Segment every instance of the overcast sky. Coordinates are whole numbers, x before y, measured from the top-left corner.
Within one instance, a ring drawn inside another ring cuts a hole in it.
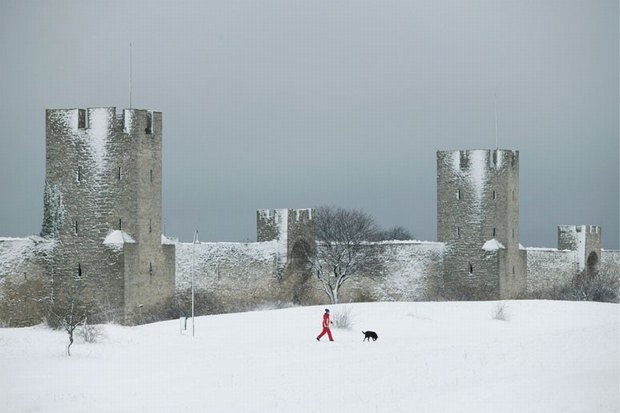
[[[40,233],[45,165],[44,109],[105,106],[128,107],[128,43],[133,42],[133,106],[164,112],[163,211],[166,234],[190,241],[195,227],[203,240],[234,241],[255,240],[255,209],[331,205],[366,210],[385,228],[401,224],[421,240],[436,240],[436,150],[495,148],[494,94],[497,98],[499,148],[520,150],[520,223],[522,245],[557,247],[557,224],[602,224],[604,249],[619,249],[619,22],[618,1],[465,1],[316,1],[43,1],[1,0],[0,5],[0,236],[23,236]]]

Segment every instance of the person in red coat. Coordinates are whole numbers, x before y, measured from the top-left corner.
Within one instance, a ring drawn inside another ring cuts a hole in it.
[[[321,337],[326,334],[328,335],[330,341],[334,341],[329,326],[334,323],[332,323],[329,318],[330,309],[325,309],[325,312],[323,316],[323,321],[322,323],[323,329],[319,336],[316,337],[317,341],[320,341]]]

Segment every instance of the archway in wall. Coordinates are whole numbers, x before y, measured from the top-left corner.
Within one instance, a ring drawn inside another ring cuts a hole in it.
[[[586,278],[590,280],[598,276],[600,260],[596,252],[591,252],[588,257],[586,263]]]
[[[291,251],[290,264],[290,268],[297,270],[308,270],[310,267],[310,263],[307,257],[312,252],[308,243],[302,240],[298,240],[294,245]]]

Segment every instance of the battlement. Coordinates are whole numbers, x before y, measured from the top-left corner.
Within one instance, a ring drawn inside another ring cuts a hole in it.
[[[581,233],[600,234],[603,227],[595,225],[562,225],[558,226],[558,230],[563,233]]]
[[[46,110],[46,121],[48,128],[77,133],[88,130],[95,131],[101,131],[107,134],[111,132],[123,132],[129,135],[136,135],[140,134],[161,136],[161,112],[138,109],[125,109],[118,113],[116,107],[100,107],[83,109],[79,108],[65,109],[50,109]]]
[[[275,240],[283,238],[288,230],[288,225],[306,224],[312,222],[313,218],[313,211],[310,207],[305,209],[272,209],[274,210],[265,209],[257,210],[257,238],[258,242]]]
[[[594,225],[562,225],[558,227],[558,250],[578,250],[583,249],[585,245],[593,243],[600,244],[602,229],[600,226]]]
[[[495,169],[499,169],[508,165],[512,167],[518,165],[519,157],[519,151],[508,150],[504,149],[494,149],[490,150],[486,149],[481,150],[477,149],[469,150],[455,150],[437,151],[437,157],[439,164],[448,167],[457,172],[469,169],[478,169],[482,168]]]
[[[597,271],[598,263],[601,256],[601,243],[602,227],[594,225],[562,225],[558,227],[558,250],[569,250],[577,252],[578,264],[579,271],[584,271],[589,274],[593,274]]]

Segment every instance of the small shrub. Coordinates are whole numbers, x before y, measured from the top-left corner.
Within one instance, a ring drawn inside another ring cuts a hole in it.
[[[102,328],[98,325],[87,324],[86,322],[77,330],[77,334],[85,343],[95,343],[100,341],[104,336]]]
[[[502,302],[498,302],[500,303],[497,303],[494,309],[492,314],[492,318],[496,320],[507,321],[508,321],[509,316],[506,303]]]
[[[343,329],[351,329],[353,325],[353,317],[349,308],[343,307],[332,314],[331,320],[336,328]]]

